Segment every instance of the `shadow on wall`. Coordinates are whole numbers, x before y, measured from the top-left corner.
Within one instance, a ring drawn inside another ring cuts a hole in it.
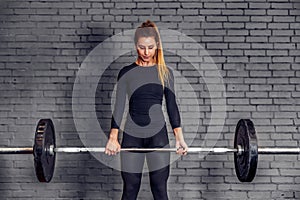
[[[1,156],[0,168],[1,186],[0,199],[5,199],[15,197],[19,197],[31,199],[43,198],[44,199],[64,198],[73,199],[116,199],[116,194],[112,192],[115,187],[120,188],[120,186],[114,186],[115,183],[120,184],[120,179],[119,172],[115,171],[101,163],[89,154],[68,154],[63,155],[59,154],[56,161],[56,166],[54,176],[52,182],[47,184],[43,184],[39,183],[35,176],[33,165],[33,158],[30,156],[13,155],[15,156]],[[96,23],[90,23],[85,30],[76,31],[78,37],[81,44],[91,48],[86,51],[91,51],[94,47],[112,34],[112,30],[100,26]],[[14,28],[6,27],[5,23],[7,18],[12,19],[15,15],[9,13],[8,5],[7,1],[1,1],[0,8],[0,27],[4,29],[0,33],[1,48],[4,48],[8,41],[14,41],[15,37]],[[68,137],[72,142],[74,138],[77,140],[76,145],[82,146],[79,141],[77,132],[61,136],[58,128],[56,136],[58,138]],[[73,124],[67,125],[64,122],[65,130],[69,126],[71,130],[75,129]],[[61,143],[68,145],[68,141],[61,141]],[[26,63],[26,66],[31,67],[31,63]],[[101,124],[107,130],[108,127]],[[2,143],[5,138],[1,137]],[[68,99],[69,95],[64,98]],[[111,115],[108,112],[107,116]],[[17,63],[21,65],[24,63]],[[51,63],[54,65],[57,63]],[[0,67],[6,64],[0,65]]]
[[[119,58],[104,70],[104,72],[99,79],[96,91],[95,99],[96,105],[95,104],[96,113],[99,124],[105,135],[107,137],[102,139],[105,136],[101,136],[101,142],[101,146],[105,146],[110,132],[112,115],[114,103],[113,96],[115,86],[117,82],[117,78],[119,71],[122,67],[131,63],[135,60],[126,56],[124,61],[123,57]],[[110,167],[106,167],[101,175],[105,177],[105,182],[103,182],[102,189],[109,190],[106,198],[120,199],[121,191],[123,186],[121,176],[119,170],[111,169]],[[122,134],[119,134],[119,141],[121,144],[122,138]],[[132,62],[127,62],[128,60],[132,60]],[[124,112],[127,112],[125,108]]]
[[[79,177],[80,184],[75,184],[78,196],[76,198],[84,200],[89,199],[119,199],[122,186],[120,172],[105,165],[98,160],[91,154],[76,155],[78,162],[78,171],[74,173],[80,174]],[[112,113],[111,110],[110,99],[116,80],[118,70],[113,70],[109,65],[103,75],[99,77],[99,81],[95,96],[95,103],[96,113],[99,124],[104,132],[108,135],[110,128],[110,121]],[[82,31],[83,34],[77,34],[81,39],[80,41],[90,47],[86,53],[86,56],[98,45],[113,34],[113,30],[106,28],[103,24],[95,22],[90,22],[87,26],[86,31]],[[103,141],[98,141],[103,147],[106,143],[106,138],[103,138]],[[84,42],[83,39],[87,39]]]

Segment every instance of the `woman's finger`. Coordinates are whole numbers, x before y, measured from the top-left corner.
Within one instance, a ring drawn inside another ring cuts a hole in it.
[[[188,151],[188,147],[186,145],[184,148],[184,155],[187,155]]]
[[[116,150],[115,147],[112,151],[112,155],[115,155],[116,154]]]
[[[180,146],[179,148],[178,146],[176,153],[180,155],[186,155],[188,150],[188,148],[186,147]]]
[[[183,151],[181,146],[180,148],[178,148],[176,153],[180,155],[182,155]]]
[[[117,148],[117,152],[120,152],[121,147],[119,145]]]
[[[108,156],[109,152],[108,148],[105,148],[105,154],[107,154]]]
[[[177,154],[180,154],[181,148],[182,147],[178,147],[176,151]]]

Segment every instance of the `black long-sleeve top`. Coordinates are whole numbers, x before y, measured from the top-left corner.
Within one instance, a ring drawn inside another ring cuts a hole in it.
[[[165,125],[165,121],[162,110],[163,95],[165,96],[167,112],[169,117],[170,124],[173,129],[181,126],[181,120],[175,96],[174,85],[174,78],[172,70],[169,67],[170,76],[168,82],[165,82],[165,87],[163,88],[158,76],[157,65],[145,67],[139,66],[135,62],[130,65],[123,67],[119,72],[117,79],[117,83],[116,98],[113,115],[111,121],[111,128],[119,129],[121,124],[126,101],[126,95],[128,96],[129,104],[129,110],[126,123],[124,129],[125,132],[130,133],[135,132],[139,137],[142,132],[147,135],[146,132],[150,132],[154,134],[160,130]]]

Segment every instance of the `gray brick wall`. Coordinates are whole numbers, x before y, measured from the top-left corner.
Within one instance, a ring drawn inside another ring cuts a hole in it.
[[[299,145],[300,109],[300,61],[299,56],[300,36],[300,4],[298,0],[237,0],[233,1],[221,0],[181,0],[177,1],[167,0],[144,1],[134,0],[121,1],[103,0],[99,1],[89,0],[48,1],[1,0],[0,8],[0,146],[31,146],[36,124],[39,118],[52,118],[55,124],[58,146],[83,146],[82,142],[77,134],[72,115],[72,94],[73,84],[82,61],[98,44],[113,35],[125,30],[134,28],[148,18],[156,22],[158,26],[179,31],[194,39],[207,51],[222,74],[226,92],[227,118],[216,146],[232,146],[234,129],[239,118],[251,118],[256,126],[260,146],[294,147]],[[299,156],[265,155],[259,156],[257,176],[252,183],[239,183],[235,175],[232,155],[216,155],[210,154],[203,158],[191,154],[171,164],[171,175],[168,182],[170,199],[300,199],[300,171]],[[0,155],[0,199],[119,199],[122,191],[122,183],[119,171],[109,168],[89,154],[73,154],[71,155],[58,155],[55,173],[52,182],[48,184],[38,184],[34,172],[32,155]],[[198,99],[200,111],[199,127],[193,127],[195,115],[190,113],[197,108],[190,96],[186,84],[179,85],[182,90],[178,93],[182,117],[191,120],[184,128],[187,138],[198,132],[191,146],[199,146],[207,139],[206,144],[210,144],[210,139],[214,139],[213,133],[205,139],[211,115],[211,102],[206,83],[200,75],[192,72],[193,67],[185,60],[166,51],[166,62],[187,79]],[[106,70],[99,83],[98,91],[99,95],[98,115],[102,127],[108,132],[110,113],[110,99],[118,71],[120,67],[133,61],[133,55],[124,55],[118,59]],[[149,183],[148,175],[144,174],[139,199],[152,199]],[[189,53],[187,46],[181,53]]]

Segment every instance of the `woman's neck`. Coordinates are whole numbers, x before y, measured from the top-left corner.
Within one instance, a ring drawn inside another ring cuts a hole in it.
[[[134,62],[138,65],[141,66],[146,66],[144,67],[148,66],[152,66],[156,64],[154,60],[153,60],[146,62],[142,60],[138,59]]]

